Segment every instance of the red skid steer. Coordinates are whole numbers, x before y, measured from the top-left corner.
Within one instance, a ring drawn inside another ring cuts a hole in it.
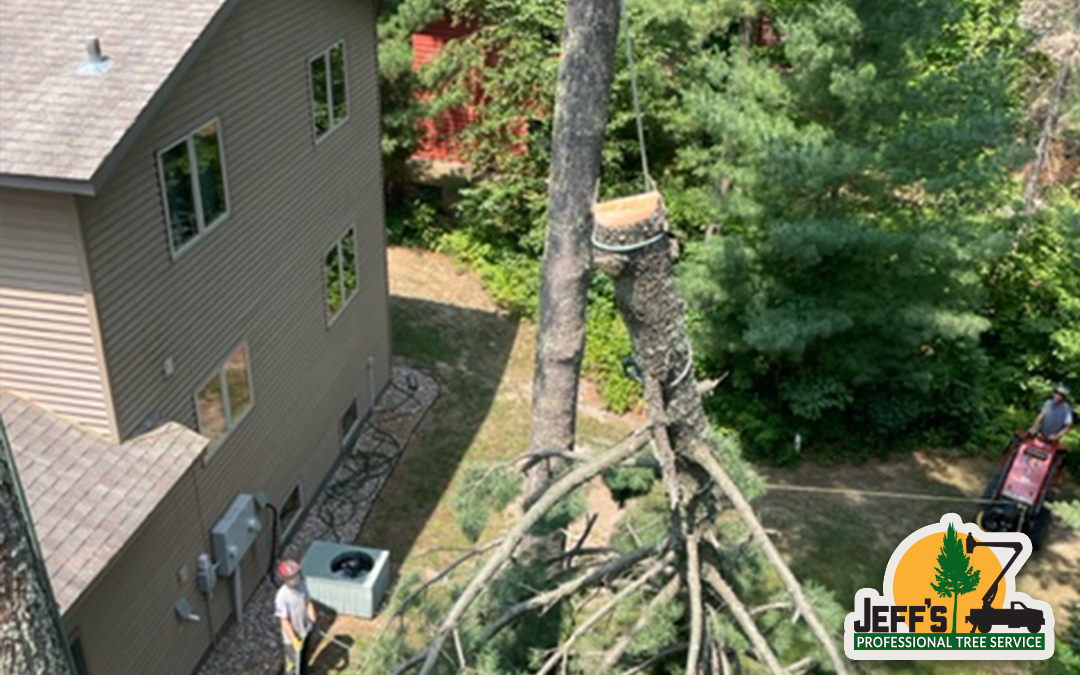
[[[1049,441],[1042,435],[1034,436],[1025,432],[1017,432],[1008,446],[1002,465],[989,482],[984,492],[976,519],[978,526],[985,531],[1000,532],[1022,532],[1030,537],[1034,550],[1040,549],[1045,540],[1050,520],[1050,512],[1046,507],[1047,498],[1060,475],[1068,448],[1063,444]]]

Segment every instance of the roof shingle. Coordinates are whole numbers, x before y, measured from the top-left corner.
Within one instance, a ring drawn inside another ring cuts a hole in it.
[[[27,400],[5,390],[0,390],[0,409],[57,600],[62,611],[66,611],[125,544],[207,446],[208,439],[178,423],[169,422],[116,446],[55,416]]]
[[[0,3],[0,175],[79,181],[89,181],[227,0],[21,0]],[[87,61],[87,40],[97,36],[110,65],[103,74],[80,73],[80,65]]]

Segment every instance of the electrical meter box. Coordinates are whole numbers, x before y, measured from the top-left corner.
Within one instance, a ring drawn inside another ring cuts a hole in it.
[[[254,498],[249,494],[241,494],[236,497],[229,509],[212,530],[212,547],[218,575],[223,576],[231,576],[235,571],[240,561],[255,542],[262,528],[258,515]]]

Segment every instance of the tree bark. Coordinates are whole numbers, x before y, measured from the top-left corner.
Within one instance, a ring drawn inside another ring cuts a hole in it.
[[[548,222],[542,270],[539,325],[533,387],[533,412],[530,439],[530,452],[549,450],[573,451],[575,435],[579,377],[584,353],[587,292],[591,271],[591,209],[600,169],[619,22],[619,0],[567,0],[562,52],[556,98],[548,204]],[[545,460],[529,469],[526,489],[531,495],[551,479],[557,460]]]
[[[0,420],[0,602],[0,673],[18,675],[73,675],[62,625],[36,540],[30,515],[25,505],[11,449],[3,425]]]
[[[750,506],[715,458],[713,432],[703,408],[692,368],[693,356],[686,328],[686,305],[677,289],[666,233],[666,216],[660,195],[655,192],[597,205],[595,233],[596,265],[614,280],[616,303],[630,333],[635,359],[643,374],[657,451],[672,505],[673,532],[687,541],[684,567],[688,589],[698,584],[702,571],[695,548],[702,542],[712,547],[703,552],[716,557],[720,543],[710,530],[719,507],[713,484],[732,502],[784,582],[814,635],[822,642],[838,675],[846,672],[845,663],[803,593],[800,585],[765,534]],[[689,675],[697,672],[699,655],[694,646],[700,635],[693,633],[686,670]]]
[[[1066,85],[1070,75],[1070,64],[1067,60],[1058,65],[1060,66],[1050,91],[1048,108],[1043,123],[1043,127],[1036,145],[1036,155],[1029,169],[1025,180],[1024,199],[1026,212],[1030,214],[1038,211],[1038,203],[1039,185],[1050,151],[1060,112],[1060,106],[1066,90]]]

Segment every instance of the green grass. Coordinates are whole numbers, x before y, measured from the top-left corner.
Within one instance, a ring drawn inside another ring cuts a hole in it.
[[[395,358],[436,375],[442,391],[365,521],[364,543],[389,548],[401,578],[414,573],[426,578],[458,556],[457,550],[471,546],[460,529],[452,504],[455,488],[470,463],[511,458],[526,450],[531,413],[530,398],[535,327],[496,313],[404,297],[393,297],[391,305]],[[966,505],[932,503],[864,503],[850,498],[774,492],[762,498],[757,505],[767,526],[785,532],[778,540],[799,578],[819,580],[846,606],[860,587],[880,588],[888,558],[897,542],[916,528],[936,520],[949,509],[966,515]],[[806,467],[770,476],[771,480],[820,485],[959,494],[957,487],[933,479],[921,471],[898,471],[886,464],[852,467]],[[1038,671],[1029,663],[880,662],[866,665],[863,673],[877,675],[1026,675]],[[348,659],[324,673],[354,673],[384,617],[374,622],[343,621],[332,632],[357,641]],[[631,421],[581,414],[578,433],[583,444],[598,446],[623,435],[632,425]],[[497,517],[489,525],[485,540],[506,524]]]

